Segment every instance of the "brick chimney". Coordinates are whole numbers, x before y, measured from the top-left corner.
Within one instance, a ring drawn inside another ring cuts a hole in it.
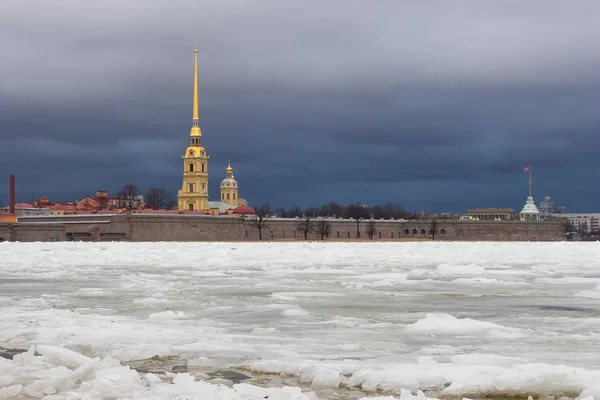
[[[9,212],[12,214],[16,213],[15,212],[15,175],[11,174],[10,176],[10,180],[9,197],[10,195]]]

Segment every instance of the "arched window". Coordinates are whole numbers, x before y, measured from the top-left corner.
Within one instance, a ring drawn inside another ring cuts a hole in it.
[[[189,184],[188,186],[189,192],[194,192],[194,186],[193,184]]]
[[[227,200],[230,200],[230,193],[227,193]]]
[[[417,229],[413,229],[412,232],[413,235],[416,235],[418,233]]]
[[[205,165],[203,162],[201,165],[201,171],[204,172],[205,172]]]
[[[189,210],[192,211],[194,210],[194,205],[193,204],[189,204]]]
[[[235,191],[232,195],[234,200],[236,199],[236,194]]]
[[[223,192],[221,195],[221,200],[224,200],[225,199],[225,195]]]
[[[202,190],[206,189],[205,188],[205,184],[203,182],[201,185]]]
[[[194,171],[194,165],[195,164],[191,163],[189,165],[189,171],[192,172]]]
[[[409,229],[405,229],[404,232],[404,234],[408,235],[409,233]]]
[[[426,230],[425,229],[421,229],[420,233],[423,234],[427,233],[426,232]]]
[[[446,231],[443,227],[440,231],[440,234],[446,234]]]

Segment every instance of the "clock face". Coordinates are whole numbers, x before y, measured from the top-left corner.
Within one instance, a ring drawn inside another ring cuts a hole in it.
[[[194,155],[194,151],[192,150],[189,151],[189,156],[193,156]]]

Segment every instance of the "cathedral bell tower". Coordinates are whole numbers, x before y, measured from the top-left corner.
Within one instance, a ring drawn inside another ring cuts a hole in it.
[[[178,210],[208,210],[208,156],[205,149],[202,145],[202,134],[199,124],[198,97],[198,60],[197,49],[194,52],[194,72],[193,95],[193,113],[192,126],[190,132],[190,142],[189,146],[182,157],[184,163],[183,182],[182,188],[178,192]]]
[[[221,201],[232,205],[237,206],[242,204],[240,201],[238,194],[238,184],[234,177],[232,168],[230,162],[228,162],[228,166],[226,170],[226,177],[221,183],[220,191],[221,193]]]

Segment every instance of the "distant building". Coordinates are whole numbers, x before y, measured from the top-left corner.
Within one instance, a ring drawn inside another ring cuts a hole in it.
[[[52,207],[49,211],[50,215],[68,215],[75,214],[77,213],[77,209],[75,205],[73,204],[57,204]]]
[[[532,196],[528,196],[526,202],[520,214],[521,220],[526,221],[540,221],[540,212],[535,204]]]
[[[46,208],[40,208],[36,207],[31,203],[16,203],[15,208],[15,214],[17,217],[26,216],[38,216],[49,215],[49,210]],[[5,207],[0,209],[2,211],[8,212],[10,207]]]
[[[566,207],[562,206],[558,206],[556,202],[552,200],[551,196],[546,196],[544,200],[540,202],[539,210],[542,214],[546,215],[553,214],[563,214],[567,212]]]
[[[588,233],[595,232],[600,232],[600,213],[564,213],[562,214],[556,214],[553,216],[566,219],[573,227],[575,231],[580,232]]]
[[[529,175],[528,189],[528,196],[526,200],[526,203],[520,213],[520,219],[523,221],[540,221],[540,212],[535,204],[532,193],[532,169],[531,165],[527,165],[523,171]]]
[[[514,209],[496,208],[480,208],[476,209],[468,209],[466,213],[467,218],[462,218],[462,219],[485,220],[507,220],[514,219],[515,213]]]
[[[4,211],[4,209],[1,209],[0,212],[0,223],[13,223],[17,222],[17,216],[14,214],[9,213],[8,211]]]

